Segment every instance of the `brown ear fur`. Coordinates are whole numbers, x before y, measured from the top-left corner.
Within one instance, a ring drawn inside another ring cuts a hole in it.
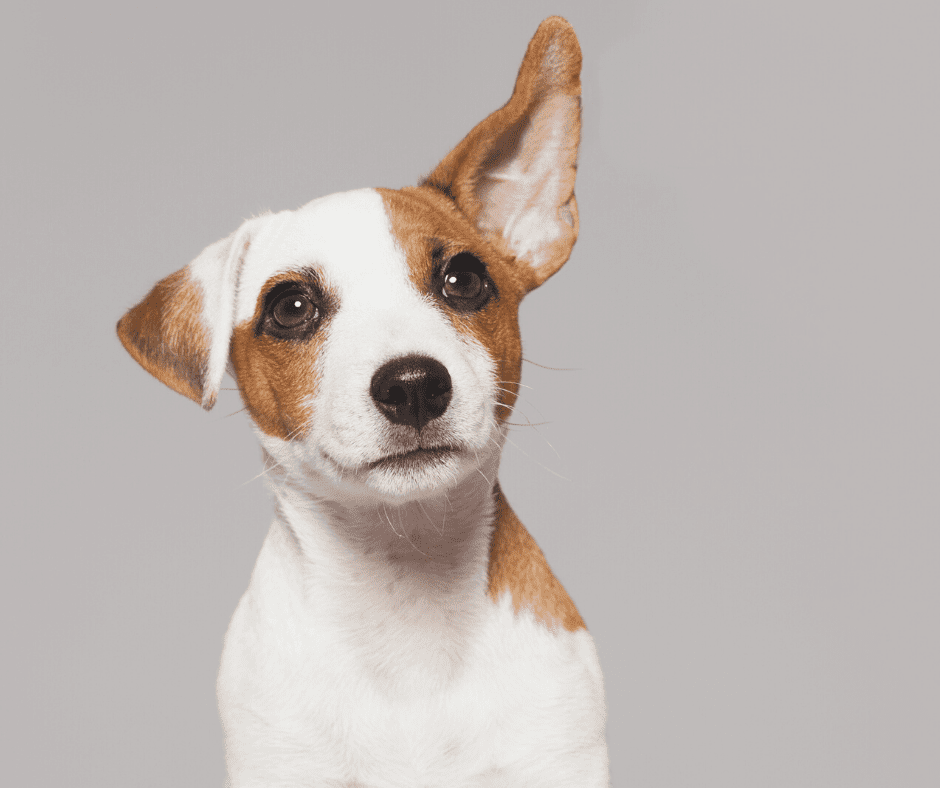
[[[477,225],[486,237],[508,254],[521,258],[529,264],[529,289],[538,285],[558,270],[567,259],[578,233],[578,212],[573,190],[580,133],[581,51],[573,29],[564,18],[554,16],[543,21],[530,43],[518,74],[513,94],[507,103],[476,126],[421,183],[447,195],[467,217]],[[499,194],[501,177],[498,171],[512,165],[524,170],[535,165],[528,141],[524,151],[519,146],[528,133],[534,134],[535,147],[557,146],[559,153],[553,189],[558,195],[551,203],[545,216],[545,223],[556,225],[546,235],[550,237],[536,255],[528,255],[510,247],[508,235],[511,228],[494,221],[492,214],[508,209],[486,204],[495,200],[514,203],[543,201],[545,194]]]
[[[174,390],[201,404],[209,356],[209,335],[202,322],[203,298],[200,286],[191,280],[185,268],[161,280],[140,303],[127,312],[117,325],[117,334],[126,350],[152,375]]]

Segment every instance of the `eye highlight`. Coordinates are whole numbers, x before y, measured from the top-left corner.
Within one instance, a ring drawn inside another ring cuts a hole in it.
[[[487,272],[486,267],[477,257],[467,252],[462,252],[455,255],[445,263],[439,276],[436,288],[447,304],[458,311],[468,312],[481,310],[495,293],[495,287]]]

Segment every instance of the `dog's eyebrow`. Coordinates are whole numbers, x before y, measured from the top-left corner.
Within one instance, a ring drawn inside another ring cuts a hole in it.
[[[302,266],[282,271],[269,278],[265,284],[263,292],[267,293],[275,287],[286,282],[301,280],[315,288],[326,294],[327,288],[323,276],[320,271],[310,265],[304,265]]]
[[[473,245],[468,245],[464,243],[451,241],[432,236],[427,239],[427,245],[429,250],[429,254],[432,260],[439,261],[456,255],[463,252],[469,252],[475,255],[478,253],[471,251]]]
[[[298,272],[310,283],[321,290],[325,289],[324,279],[320,271],[308,265],[298,269]]]
[[[443,257],[447,248],[447,244],[442,239],[434,237],[428,239],[429,243],[430,255],[432,259],[438,259]]]

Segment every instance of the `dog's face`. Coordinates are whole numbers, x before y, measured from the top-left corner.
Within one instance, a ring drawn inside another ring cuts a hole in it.
[[[580,120],[580,50],[568,24],[556,18],[544,22],[529,47],[511,101],[476,127],[420,186],[401,190],[370,189],[331,195],[293,211],[252,218],[230,237],[210,246],[186,268],[164,279],[117,326],[122,343],[147,370],[179,392],[211,408],[226,367],[232,372],[266,449],[279,464],[290,464],[326,485],[355,494],[402,500],[454,485],[500,451],[504,424],[518,391],[521,357],[517,312],[522,296],[558,270],[570,253],[579,226],[573,189]]]
[[[521,356],[516,310],[524,289],[511,260],[481,237],[473,225],[433,189],[397,191],[368,189],[321,198],[298,210],[254,219],[242,258],[230,359],[245,403],[273,457],[280,459],[286,453],[337,483],[392,496],[406,496],[448,485],[478,467],[481,457],[501,445],[501,425],[515,401]]]

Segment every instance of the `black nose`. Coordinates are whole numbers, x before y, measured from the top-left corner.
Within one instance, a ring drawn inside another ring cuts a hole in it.
[[[439,417],[446,411],[452,396],[451,377],[443,364],[431,357],[411,355],[391,360],[377,370],[371,381],[370,393],[378,408],[390,422],[414,427],[419,430],[431,420]]]

